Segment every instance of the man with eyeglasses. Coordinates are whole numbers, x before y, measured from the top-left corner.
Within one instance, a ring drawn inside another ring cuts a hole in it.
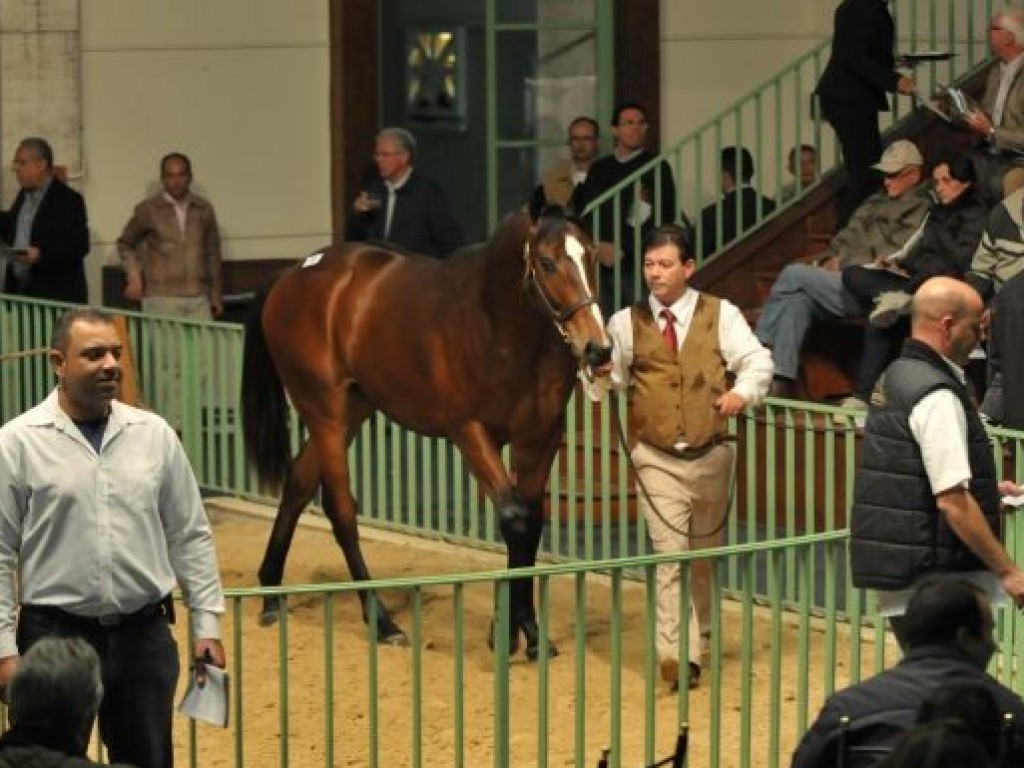
[[[857,299],[843,287],[841,270],[857,264],[867,264],[898,251],[920,227],[932,203],[929,185],[923,183],[923,156],[911,141],[899,140],[888,147],[874,167],[884,175],[884,191],[874,193],[858,207],[847,225],[835,235],[826,251],[818,256],[813,264],[795,263],[785,267],[773,286],[755,330],[762,343],[772,348],[775,371],[771,394],[778,397],[796,396],[795,382],[798,377],[801,345],[812,320],[834,319],[864,315],[866,310]]]
[[[43,299],[85,304],[88,300],[84,261],[90,249],[86,209],[82,196],[54,175],[52,148],[46,140],[38,137],[27,137],[18,144],[12,164],[20,189],[9,211],[0,211],[0,247],[0,263],[0,291]]]
[[[597,156],[599,148],[599,127],[597,121],[588,116],[578,116],[569,124],[567,142],[570,152],[570,158],[559,162],[547,170],[531,197],[529,208],[532,218],[537,219],[547,205],[559,205],[571,213],[575,211],[575,199],[585,181],[591,165]]]
[[[975,157],[979,173],[986,187],[990,203],[994,204],[1004,196],[1004,178],[1008,172],[1024,176],[1024,169],[1021,154],[1024,150],[1024,79],[1020,76],[1024,67],[1024,11],[1007,7],[994,12],[989,28],[989,44],[997,63],[990,69],[981,103],[985,111],[974,111],[966,117],[967,124],[981,139],[980,151]]]
[[[467,242],[440,185],[414,168],[416,141],[411,132],[399,127],[386,127],[377,134],[373,156],[379,175],[355,199],[346,226],[345,239],[353,241],[380,241],[394,244],[411,252],[442,259]]]
[[[677,218],[676,192],[671,167],[663,161],[646,170],[637,180],[594,210],[586,211],[591,203],[652,162],[658,156],[647,148],[648,123],[646,110],[636,102],[623,102],[614,108],[612,123],[614,152],[593,162],[577,199],[576,210],[580,215],[586,213],[586,223],[598,241],[597,256],[600,263],[600,295],[602,311],[609,317],[616,310],[635,301],[638,289],[635,273],[636,256],[646,235],[658,225],[674,223]],[[614,275],[617,262],[620,270],[621,290],[615,294]],[[615,242],[617,233],[620,239],[618,251]]]

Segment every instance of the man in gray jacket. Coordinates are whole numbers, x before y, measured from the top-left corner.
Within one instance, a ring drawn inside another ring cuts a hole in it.
[[[795,380],[798,374],[800,349],[812,319],[834,319],[864,315],[866,310],[843,286],[840,270],[855,264],[867,264],[899,250],[921,225],[932,202],[928,186],[922,183],[924,161],[918,148],[911,141],[899,140],[888,147],[875,167],[885,175],[884,190],[871,195],[855,211],[847,225],[834,237],[827,250],[814,264],[796,263],[786,266],[774,284],[755,330],[762,343],[772,348],[775,372],[771,395],[793,397]]]

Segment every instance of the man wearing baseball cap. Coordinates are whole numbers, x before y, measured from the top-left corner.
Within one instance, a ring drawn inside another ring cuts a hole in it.
[[[825,252],[816,257],[813,264],[795,263],[785,267],[773,286],[755,330],[762,343],[772,348],[775,374],[770,395],[793,398],[799,369],[800,350],[811,321],[860,316],[866,312],[858,300],[843,288],[841,270],[854,265],[872,263],[876,258],[897,252],[921,225],[932,201],[928,184],[922,184],[924,160],[919,150],[911,141],[899,140],[889,146],[874,167],[884,173],[884,189],[869,196],[854,212],[846,226],[835,235]]]

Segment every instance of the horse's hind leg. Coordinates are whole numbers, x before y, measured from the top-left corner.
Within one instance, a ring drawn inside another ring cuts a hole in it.
[[[360,548],[357,515],[357,503],[351,491],[347,449],[360,424],[375,410],[355,388],[346,391],[342,407],[344,412],[344,429],[339,429],[330,422],[318,422],[316,427],[309,423],[311,438],[316,444],[324,493],[324,511],[330,522],[335,540],[341,548],[353,581],[367,581],[371,578]],[[382,602],[378,600],[376,604],[376,625],[378,641],[385,644],[408,645],[408,639],[393,621]],[[359,591],[364,621],[369,619],[369,598],[365,592]]]
[[[320,471],[315,451],[308,441],[303,446],[294,460],[284,486],[272,530],[258,574],[260,586],[279,586],[282,582],[286,558],[292,542],[299,517],[311,500],[320,482]],[[279,598],[265,596],[259,622],[263,627],[275,623],[279,617]]]

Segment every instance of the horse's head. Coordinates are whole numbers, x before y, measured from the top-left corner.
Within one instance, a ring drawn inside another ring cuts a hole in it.
[[[593,243],[585,231],[559,213],[544,214],[530,230],[524,250],[525,273],[524,282],[535,294],[542,312],[547,315],[582,365],[595,368],[607,363],[612,354],[602,315],[596,300],[594,274],[596,265]]]

